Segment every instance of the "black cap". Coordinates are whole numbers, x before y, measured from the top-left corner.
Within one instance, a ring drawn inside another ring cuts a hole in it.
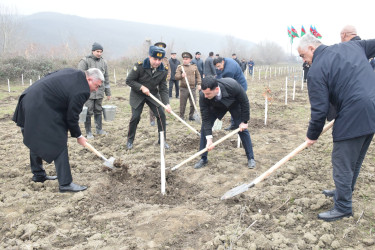
[[[94,42],[94,44],[92,46],[92,51],[101,50],[103,51],[103,49],[102,45],[98,44],[100,43]]]
[[[195,55],[201,55],[201,53],[200,52],[196,52]]]
[[[166,44],[162,42],[158,42],[154,44],[154,46],[161,47],[165,49],[166,48]]]

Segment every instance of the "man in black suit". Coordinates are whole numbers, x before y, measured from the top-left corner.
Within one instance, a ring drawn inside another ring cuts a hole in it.
[[[77,142],[83,146],[86,144],[87,139],[83,137],[78,123],[79,115],[82,110],[84,104],[90,96],[90,92],[95,91],[99,88],[104,80],[104,76],[99,69],[93,68],[84,72],[80,70],[72,69],[64,69],[50,74],[36,82],[22,93],[20,97],[12,120],[20,127],[24,138],[23,142],[30,150],[30,164],[33,175],[32,180],[35,182],[41,182],[58,179],[60,192],[76,192],[85,190],[87,187],[78,185],[72,182],[72,177],[69,163],[67,143],[67,132],[70,131],[71,136],[77,138]],[[42,164],[42,159],[49,163],[54,160],[57,176],[47,176]]]
[[[255,167],[255,163],[251,140],[249,132],[247,129],[250,118],[250,110],[249,101],[245,91],[237,81],[231,78],[226,78],[216,79],[212,76],[208,76],[203,79],[201,86],[200,98],[199,101],[202,119],[202,123],[200,145],[200,151],[206,147],[209,151],[214,148],[210,145],[213,143],[212,128],[216,119],[222,119],[228,110],[233,118],[235,128],[240,128],[239,136],[240,136],[248,161],[247,167],[251,169]],[[195,164],[195,169],[204,167],[208,163],[206,151],[202,156],[199,162]]]

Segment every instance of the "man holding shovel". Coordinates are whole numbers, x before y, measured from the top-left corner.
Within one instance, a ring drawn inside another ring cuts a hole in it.
[[[196,85],[199,91],[201,87],[201,76],[197,67],[195,64],[191,64],[192,56],[189,52],[183,52],[182,55],[183,61],[183,65],[179,65],[176,70],[175,79],[180,80],[180,116],[183,120],[184,117],[187,101],[189,98],[190,103],[189,121],[195,121],[194,112],[198,112],[195,110],[196,94]],[[194,99],[191,98],[190,91]],[[188,84],[189,84],[190,90],[189,92]]]
[[[129,127],[127,143],[127,149],[132,149],[137,127],[140,120],[144,105],[146,103],[155,115],[157,120],[159,136],[161,131],[164,131],[164,136],[166,136],[166,117],[162,106],[152,99],[150,95],[151,94],[160,100],[161,99],[162,103],[166,105],[166,111],[170,113],[171,109],[169,102],[168,89],[166,81],[168,72],[164,67],[162,60],[165,55],[165,51],[163,48],[155,46],[150,46],[149,51],[149,56],[142,62],[136,63],[126,80],[126,84],[131,87],[130,98],[130,104],[132,112],[132,116],[129,123]],[[169,144],[165,143],[165,148],[169,148]],[[160,144],[160,137],[158,142]]]
[[[301,40],[298,48],[298,52],[303,60],[311,65],[308,76],[308,89],[311,108],[311,118],[308,129],[306,141],[310,146],[316,142],[322,130],[331,103],[338,113],[333,126],[333,147],[332,154],[333,176],[336,189],[322,192],[327,196],[333,197],[334,207],[330,210],[319,214],[318,218],[327,221],[332,221],[353,215],[352,210],[352,195],[361,166],[375,131],[375,75],[368,62],[368,58],[375,56],[375,39],[369,40],[355,40],[329,46],[324,45],[317,39],[310,35],[305,35]]]
[[[216,119],[221,120],[228,111],[229,111],[233,118],[235,127],[240,129],[239,133],[248,161],[247,167],[251,169],[255,167],[255,163],[251,140],[248,129],[248,122],[250,119],[250,110],[249,101],[245,91],[238,82],[231,78],[216,79],[211,76],[203,78],[202,83],[199,101],[202,119],[200,149],[208,148],[208,151],[212,150],[211,144],[213,143],[212,128]],[[207,152],[204,152],[198,163],[195,164],[195,169],[202,168],[208,163]]]
[[[100,70],[95,68],[92,68],[84,72],[80,70],[72,69],[64,69],[50,74],[42,78],[24,91],[20,97],[12,120],[20,127],[24,138],[23,142],[30,150],[30,165],[33,175],[32,180],[35,182],[41,182],[58,179],[60,192],[76,192],[85,190],[87,187],[78,185],[72,182],[72,177],[69,162],[67,142],[67,132],[70,131],[71,136],[77,138],[77,142],[83,146],[85,146],[87,139],[82,136],[78,121],[84,104],[88,99],[91,92],[98,90],[105,78]],[[47,176],[42,163],[42,159],[50,163],[54,160],[57,176]]]

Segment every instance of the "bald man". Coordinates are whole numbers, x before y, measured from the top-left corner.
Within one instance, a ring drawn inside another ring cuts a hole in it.
[[[360,40],[362,39],[358,36],[357,35],[357,31],[355,27],[351,25],[347,25],[340,31],[341,42],[344,42],[352,40]]]

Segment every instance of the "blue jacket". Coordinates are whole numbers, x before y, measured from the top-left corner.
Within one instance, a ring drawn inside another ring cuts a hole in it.
[[[309,139],[316,140],[322,131],[329,108],[330,101],[337,111],[337,114],[332,134],[334,142],[344,140],[350,139],[374,133],[375,129],[375,75],[367,59],[375,56],[375,39],[370,40],[362,40],[350,41],[330,46],[321,45],[315,50],[311,66],[308,75],[308,88],[311,107],[311,118],[307,133]]]
[[[224,68],[221,74],[222,75],[218,75],[218,79],[227,77],[232,78],[238,82],[243,88],[246,92],[247,88],[247,82],[241,68],[238,63],[234,60],[230,58],[224,58]]]

